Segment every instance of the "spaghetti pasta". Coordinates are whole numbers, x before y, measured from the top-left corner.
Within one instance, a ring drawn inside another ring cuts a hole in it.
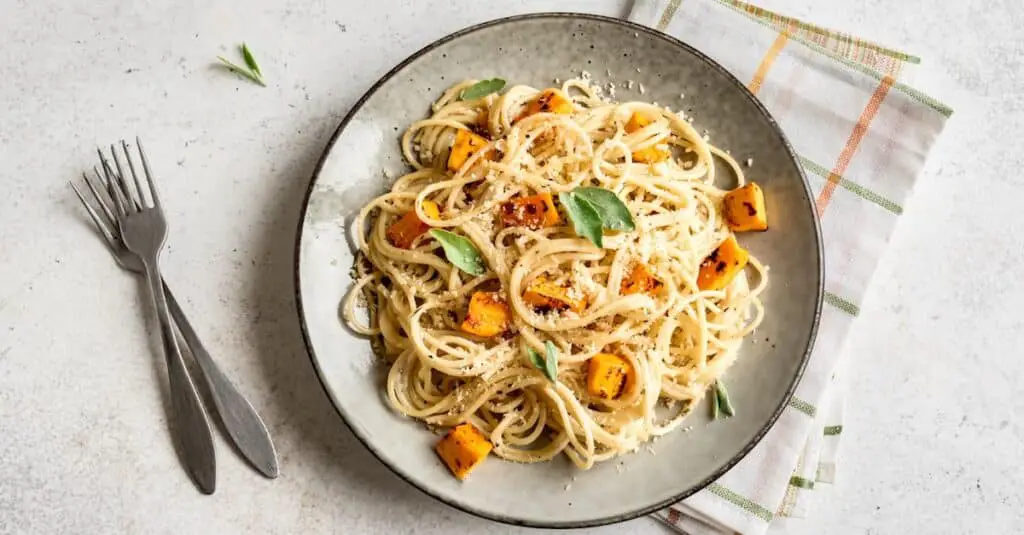
[[[575,79],[543,92],[520,85],[470,101],[459,98],[476,80],[452,85],[432,106],[430,118],[414,122],[401,138],[401,151],[413,169],[361,210],[352,231],[359,248],[353,288],[343,304],[343,319],[358,333],[373,338],[389,366],[385,396],[395,411],[434,426],[449,427],[468,422],[483,432],[499,457],[520,462],[547,461],[563,453],[581,469],[636,449],[642,444],[679,427],[691,408],[736,359],[743,339],[760,324],[764,311],[758,296],[767,284],[767,269],[752,256],[716,289],[701,288],[703,277],[721,275],[725,261],[717,248],[733,235],[722,212],[726,191],[716,186],[716,159],[743,185],[744,171],[728,154],[709,144],[685,119],[667,109],[643,102],[613,103],[602,98],[586,80]],[[557,199],[582,187],[607,189],[629,209],[634,230],[604,230],[601,247],[575,232],[573,219]],[[469,240],[486,268],[477,276],[458,269],[426,228],[445,229]],[[555,377],[548,377],[529,355],[546,355],[545,342],[550,342],[557,359]],[[405,217],[404,226],[390,232],[414,232],[403,248],[388,233]],[[484,322],[488,329],[466,329],[471,321]],[[365,306],[369,321],[356,319]]]

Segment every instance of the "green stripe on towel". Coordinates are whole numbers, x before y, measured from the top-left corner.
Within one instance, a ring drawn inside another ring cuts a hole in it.
[[[788,405],[812,418],[816,416],[816,407],[810,403],[793,396],[790,401]]]
[[[912,64],[920,64],[921,58],[871,42],[852,35],[834,31],[768,10],[740,0],[717,0],[721,3],[725,3],[744,11],[749,15],[768,22],[780,29],[787,27],[793,27],[815,36],[825,36],[848,48],[861,51],[861,54],[869,50],[879,54]]]
[[[802,44],[812,51],[818,53],[836,61],[845,67],[866,75],[877,80],[882,80],[886,75],[838,54],[822,46],[797,36],[790,36],[793,40]],[[948,118],[953,115],[953,110],[938,100],[914,88],[899,82],[895,82],[892,88],[904,94]],[[741,13],[755,22],[775,32],[779,31],[768,20],[761,18],[723,0],[718,0],[724,5]]]
[[[707,487],[710,492],[722,498],[758,518],[766,522],[771,522],[774,516],[768,509],[737,493],[717,483],[713,483]]]
[[[670,0],[665,10],[662,14],[659,21],[656,26],[657,30],[664,32],[670,22],[681,4],[681,0]]]
[[[834,425],[832,426],[828,426],[824,428],[824,436],[833,436],[840,435],[842,431],[842,425]]]
[[[859,313],[859,307],[835,294],[826,291],[824,294],[824,301],[828,304],[833,306],[853,316],[857,316]]]
[[[843,188],[897,215],[902,214],[903,210],[902,206],[895,202],[867,188],[845,178],[838,177],[838,185]],[[827,180],[831,180],[832,173],[825,167],[804,157],[799,157],[801,163],[806,169],[819,176]]]
[[[794,41],[798,41],[812,51],[825,56],[839,63],[848,68],[867,75],[877,80],[881,80],[885,75],[870,67],[845,58],[808,40],[795,36],[790,36]],[[902,93],[914,100],[931,108],[947,118],[951,116],[953,112],[952,108],[914,88],[908,86],[902,83],[897,82],[893,84],[892,89]],[[775,31],[779,31],[769,21],[748,13],[744,10],[723,0],[719,0],[722,4],[742,14],[752,20]]]
[[[811,490],[814,488],[814,481],[802,477],[796,476],[792,476],[790,480],[789,484],[794,487]]]

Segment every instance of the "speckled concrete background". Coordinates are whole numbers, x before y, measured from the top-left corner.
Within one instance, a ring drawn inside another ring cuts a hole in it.
[[[394,477],[355,441],[328,404],[303,350],[292,295],[292,247],[300,200],[319,153],[342,115],[374,80],[414,50],[460,27],[505,15],[558,8],[614,15],[626,13],[626,0],[478,2],[353,2],[241,0],[119,2],[108,0],[49,2],[3,0],[0,6],[0,481],[0,533],[380,533],[523,532],[463,515],[431,501]],[[1024,481],[1020,389],[1024,280],[1014,274],[1024,258],[1020,138],[1024,137],[1022,88],[1024,6],[1011,0],[954,3],[937,10],[933,2],[766,0],[761,4],[916,52],[926,58],[921,80],[957,109],[884,258],[853,335],[852,389],[839,484],[797,533],[1012,533],[1024,529]],[[182,472],[171,448],[162,403],[163,366],[145,333],[140,283],[117,271],[82,216],[66,182],[92,163],[91,147],[137,133],[143,136],[159,175],[172,228],[164,271],[215,356],[267,418],[281,454],[283,476],[270,483],[249,472],[224,443],[219,443],[219,489],[213,497],[200,497]],[[263,90],[212,67],[212,59],[244,38],[258,55],[270,86]],[[592,533],[660,533],[664,529],[646,518]]]

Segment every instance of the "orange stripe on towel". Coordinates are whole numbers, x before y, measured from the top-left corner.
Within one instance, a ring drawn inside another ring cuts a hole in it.
[[[891,76],[884,76],[862,112],[849,137],[834,167],[831,172],[823,189],[817,198],[816,205],[818,216],[822,217],[829,204],[840,179],[845,173],[859,145],[866,134],[870,125],[895,81]]]

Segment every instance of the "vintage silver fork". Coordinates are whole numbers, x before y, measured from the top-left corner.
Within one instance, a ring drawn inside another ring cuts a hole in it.
[[[127,144],[122,141],[125,156],[139,197],[135,197],[126,179],[116,147],[110,147],[118,173],[105,173],[109,166],[100,154],[106,177],[108,192],[116,212],[116,224],[125,247],[139,257],[149,284],[160,328],[160,332],[167,364],[173,417],[176,423],[177,438],[181,446],[187,470],[201,491],[208,494],[214,492],[216,484],[215,456],[210,428],[198,393],[188,372],[174,333],[159,268],[159,255],[166,239],[166,224],[157,193],[151,181],[147,161],[143,159],[148,188],[144,189],[135,170]]]
[[[166,296],[169,310],[187,346],[199,365],[199,369],[209,388],[217,411],[231,439],[239,450],[254,467],[266,476],[272,478],[278,475],[278,464],[275,450],[268,432],[261,419],[251,405],[217,366],[205,348],[167,285],[163,282],[162,287]],[[124,269],[137,273],[144,273],[145,269],[139,256],[129,250],[124,244],[117,224],[116,207],[110,195],[112,186],[120,189],[124,175],[113,171],[100,152],[100,158],[103,175],[94,167],[95,181],[83,172],[83,178],[92,199],[92,203],[72,181],[71,186],[91,218],[117,263]],[[148,178],[148,164],[140,144],[139,149]],[[141,205],[133,198],[135,210],[141,210]],[[93,208],[93,204],[99,207],[99,212]],[[112,146],[112,155],[117,153]],[[126,159],[130,157],[125,149]],[[115,166],[120,162],[115,158]]]
[[[276,451],[269,433],[259,414],[221,370],[214,361],[185,315],[165,281],[163,285],[171,315],[187,347],[199,366],[199,370],[207,385],[217,411],[230,439],[242,454],[260,473],[269,478],[275,478],[280,474]],[[100,207],[102,215],[95,210],[75,184],[70,184],[92,219],[108,248],[119,265],[126,270],[139,274],[144,274],[144,268],[138,256],[130,251],[125,246],[117,229],[112,203],[107,196],[108,185],[103,176],[117,174],[106,165],[102,176],[96,168],[93,169],[98,185],[83,172],[83,180],[88,187],[94,203]],[[105,160],[100,153],[101,165]]]

